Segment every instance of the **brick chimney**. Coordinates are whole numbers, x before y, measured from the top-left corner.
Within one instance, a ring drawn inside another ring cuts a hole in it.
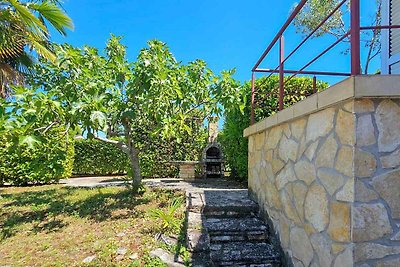
[[[211,117],[209,118],[208,131],[208,142],[211,143],[217,142],[216,141],[218,134],[218,122],[219,118],[217,117]]]

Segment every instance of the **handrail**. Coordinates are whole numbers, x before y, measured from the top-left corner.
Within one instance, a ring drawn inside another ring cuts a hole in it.
[[[292,22],[297,15],[301,10],[308,0],[301,0],[301,1],[296,7],[290,16],[287,20],[284,25],[276,35],[273,40],[267,48],[263,53],[253,68],[252,71],[255,71],[256,69],[261,63],[266,56],[274,46],[279,39],[287,28]]]
[[[316,75],[341,76],[361,75],[360,32],[364,30],[400,29],[400,25],[360,26],[360,0],[343,0],[333,9],[329,13],[300,43],[286,58],[284,55],[284,38],[283,34],[303,8],[307,4],[308,0],[301,0],[290,15],[282,27],[262,54],[252,69],[252,78],[251,117],[251,124],[254,124],[255,120],[254,116],[256,87],[255,89],[255,73],[270,73],[267,78],[271,77],[274,73],[279,75],[279,110],[283,109],[284,105],[283,101],[284,97],[284,85],[294,77],[299,74],[310,75],[314,75],[313,80],[313,91],[316,92]],[[300,69],[298,70],[285,70],[284,64],[339,10],[347,1],[350,1],[350,30],[347,32]],[[351,48],[351,73],[339,72],[317,71],[306,71],[304,70],[341,42],[349,36]],[[279,40],[279,65],[274,69],[259,68],[260,65],[271,51]],[[291,74],[290,78],[284,78],[284,74]]]
[[[294,54],[303,46],[303,44],[307,42],[329,19],[331,17],[344,5],[344,3],[348,1],[349,0],[344,0],[334,9],[322,20],[320,24],[318,24],[316,28],[306,36],[298,46],[284,59],[283,63],[284,63]],[[279,65],[274,69],[277,70],[279,69]],[[269,78],[273,73],[272,73],[267,77]]]

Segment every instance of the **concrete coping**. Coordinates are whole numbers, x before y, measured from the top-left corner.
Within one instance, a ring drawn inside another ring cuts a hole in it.
[[[244,130],[243,136],[246,137],[256,134],[272,127],[310,114],[337,104],[344,101],[352,99],[369,98],[380,98],[385,97],[400,98],[400,75],[363,75],[361,76],[352,76],[330,87],[325,90],[312,95],[281,111],[254,124]]]

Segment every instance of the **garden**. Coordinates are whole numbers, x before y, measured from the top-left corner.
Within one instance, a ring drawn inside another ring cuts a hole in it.
[[[73,23],[58,1],[23,1],[12,0],[0,2],[0,250],[0,265],[21,266],[165,266],[159,259],[150,256],[151,250],[160,247],[181,258],[189,266],[189,254],[185,247],[185,200],[183,191],[149,187],[143,183],[143,178],[177,178],[179,169],[170,163],[174,161],[199,161],[208,142],[207,125],[209,120],[217,116],[224,122],[218,140],[223,149],[228,178],[246,182],[248,170],[248,143],[242,132],[250,123],[251,82],[240,82],[234,78],[235,69],[214,73],[205,61],[197,59],[187,63],[177,60],[167,44],[159,40],[151,40],[139,51],[136,60],[127,58],[127,48],[122,37],[111,35],[102,48],[55,43],[51,41],[49,27],[65,36],[67,30],[73,28]],[[255,115],[257,120],[277,113],[278,96],[274,90],[279,82],[278,76],[256,79],[257,91]],[[73,188],[59,183],[61,179],[72,179],[83,176],[117,176],[126,182],[123,187]],[[314,93],[313,78],[292,78],[286,85],[285,105],[289,106]],[[316,90],[320,91],[328,87],[327,83],[318,80]]]

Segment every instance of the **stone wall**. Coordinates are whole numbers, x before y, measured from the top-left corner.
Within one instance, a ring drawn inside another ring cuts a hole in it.
[[[252,196],[259,204],[262,210],[270,221],[280,239],[283,250],[295,266],[310,266],[335,267],[358,266],[367,267],[400,266],[400,103],[399,99],[381,98],[358,99],[351,98],[285,122],[275,123],[271,127],[256,125],[247,130],[249,141],[249,188]]]
[[[356,117],[356,135],[355,158],[354,164],[355,168],[355,202],[353,206],[352,240],[355,244],[354,251],[354,260],[359,263],[358,266],[367,267],[391,267],[400,266],[400,99],[367,99],[355,102],[354,109]]]

